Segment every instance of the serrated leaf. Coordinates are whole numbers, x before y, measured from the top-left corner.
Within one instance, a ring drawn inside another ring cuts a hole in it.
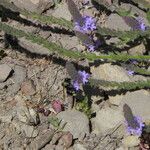
[[[130,16],[131,14],[132,7],[131,9],[131,6],[129,10],[124,10],[126,9],[119,8],[116,10],[119,15],[123,17],[124,16]]]

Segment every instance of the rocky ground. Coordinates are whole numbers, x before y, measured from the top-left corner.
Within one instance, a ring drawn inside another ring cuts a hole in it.
[[[126,131],[125,120],[123,112],[123,105],[126,103],[131,109],[134,115],[140,116],[145,124],[150,124],[150,89],[139,89],[131,91],[122,91],[118,92],[114,91],[111,92],[107,89],[102,89],[92,95],[90,99],[91,104],[90,109],[92,112],[92,116],[90,119],[85,113],[74,108],[72,108],[74,98],[67,94],[66,90],[62,84],[66,78],[70,78],[65,66],[66,60],[51,56],[47,50],[41,46],[35,44],[33,45],[24,38],[20,38],[18,42],[19,46],[15,47],[15,40],[11,41],[8,40],[10,35],[6,35],[2,30],[0,33],[0,57],[0,149],[5,150],[129,150],[140,150],[140,137],[133,135],[129,135]],[[125,68],[116,64],[102,62],[99,66],[90,66],[86,60],[82,60],[77,63],[91,71],[91,78],[101,80],[121,82],[132,82],[141,80],[145,81],[150,78],[149,76],[134,74],[136,75],[130,75]],[[47,29],[43,30],[43,28],[22,23],[12,19],[8,19],[5,23],[28,32],[38,34],[49,41],[55,42],[64,47],[71,50],[78,50],[82,51],[86,48],[81,44],[76,36],[70,32],[66,33],[54,32],[53,30]],[[59,2],[59,0],[45,0],[41,1],[37,0],[11,0],[17,7],[31,11],[35,11],[38,13],[42,13],[71,21],[71,15],[65,1]],[[120,16],[116,14],[112,14],[108,15],[104,12],[99,12],[91,3],[86,6],[83,6],[83,0],[79,1],[75,1],[78,8],[81,8],[81,13],[92,16],[95,14],[99,15],[97,24],[113,29],[126,30],[130,30],[130,26],[126,25]],[[148,51],[143,42],[129,49],[123,53],[136,54],[144,54]],[[132,8],[135,13],[140,11],[140,16],[145,17],[143,11],[133,5],[124,3],[122,7]],[[31,21],[38,25],[38,20],[30,20]],[[106,41],[115,43],[116,39],[110,39],[113,41]],[[150,134],[148,134],[146,140],[150,139]],[[146,67],[150,70],[149,66]]]

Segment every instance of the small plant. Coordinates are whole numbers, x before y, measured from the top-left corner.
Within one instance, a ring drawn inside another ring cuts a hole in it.
[[[87,96],[85,96],[82,100],[78,100],[76,103],[75,108],[80,111],[85,113],[90,119],[91,117],[91,113],[92,113],[90,104],[89,103]]]

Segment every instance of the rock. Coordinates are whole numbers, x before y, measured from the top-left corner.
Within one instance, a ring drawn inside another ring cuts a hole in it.
[[[47,145],[47,144],[50,145],[48,143],[51,141],[55,133],[53,132],[55,131],[48,129],[50,130],[45,130],[45,132],[40,133],[38,137],[33,141],[32,141],[27,150],[36,149],[34,150],[41,149]],[[50,146],[52,146],[51,144]]]
[[[129,82],[130,80],[130,79],[126,72],[126,70],[125,70],[119,66],[115,65],[112,65],[109,63],[105,64],[104,64],[97,67],[91,67],[92,78],[94,79],[101,80],[111,81],[122,82],[126,82],[124,81]]]
[[[46,10],[50,8],[50,7],[54,5],[54,1],[52,0],[11,0],[16,6],[22,9],[24,9],[28,11],[33,12],[41,13]]]
[[[140,140],[138,136],[129,136],[125,137],[122,141],[123,145],[128,148],[138,146],[140,142]]]
[[[35,86],[32,80],[28,80],[24,82],[21,84],[21,89],[22,93],[26,96],[30,96],[34,95],[36,91]]]
[[[110,28],[111,29],[123,31],[129,31],[131,29],[125,22],[122,17],[117,14],[111,13],[111,14],[108,18],[108,20],[106,20],[106,26]]]
[[[78,144],[74,144],[73,149],[76,150],[87,150],[82,144],[76,143]]]
[[[127,150],[123,148],[125,147],[120,147],[115,150]]]
[[[122,108],[125,103],[130,107],[134,115],[141,117],[143,121],[150,120],[150,92],[149,92],[145,90],[140,90],[133,92],[129,92],[124,95],[121,99],[121,103],[119,107],[122,109],[124,108]]]
[[[39,121],[39,117],[35,110],[31,108],[28,108],[26,104],[24,99],[20,96],[17,95],[15,98],[17,101],[16,110],[17,108],[17,116],[19,120],[20,121],[29,125],[35,125],[39,124],[40,120]]]
[[[10,74],[12,70],[13,69],[6,64],[1,64],[0,67],[0,82],[4,82],[8,77]]]
[[[15,95],[20,89],[21,83],[25,80],[26,76],[26,69],[24,67],[16,65],[14,68],[14,73],[12,77],[11,78],[11,84],[9,87],[8,85],[7,92],[8,90],[7,94],[8,96],[13,95]],[[13,80],[13,85],[12,83]]]
[[[62,120],[61,124],[62,122],[62,124],[66,123],[66,124],[63,130],[65,131],[69,131],[73,136],[74,139],[79,138],[82,136],[84,136],[84,135],[89,133],[89,122],[88,118],[85,114],[80,112],[76,110],[69,110],[61,112],[57,115],[58,119]]]
[[[79,42],[79,40],[76,36],[70,37],[63,35],[63,38],[62,36],[60,40],[59,38],[59,40],[63,47],[65,47],[65,48],[74,50],[76,48],[80,50],[84,50],[85,49],[84,45],[82,48],[82,46]],[[68,42],[69,39],[70,42]]]
[[[37,12],[41,14],[43,12],[46,10],[47,10],[51,7],[55,5],[54,0],[39,0],[38,6],[36,10],[37,10]],[[36,0],[32,0],[30,1],[34,1]]]
[[[13,116],[11,115],[6,115],[4,116],[0,116],[0,121],[6,123],[4,122],[8,123],[12,123],[11,122],[13,118]]]
[[[53,16],[59,18],[63,18],[69,21],[71,21],[72,16],[71,15],[68,9],[68,5],[65,3],[60,3],[62,4],[57,6],[59,7],[55,10],[54,11],[52,14]],[[60,14],[60,12],[61,12],[61,13]]]
[[[92,119],[92,124],[94,128],[94,131],[93,132],[97,134],[108,132],[116,127],[122,123],[124,118],[119,109],[115,110],[111,108],[107,107],[109,108],[104,108],[100,110],[96,113],[96,117]]]
[[[73,137],[71,133],[69,132],[66,133],[62,136],[60,140],[62,140],[64,147],[68,149],[72,144],[73,140]]]
[[[115,96],[110,96],[109,98],[109,102],[114,105],[119,106],[120,102],[121,104],[121,97],[122,99],[123,95],[117,95]]]
[[[39,45],[35,43],[34,44],[30,41],[27,40],[23,37],[19,39],[18,44],[24,48],[28,50],[26,51],[30,51],[28,52],[33,53],[41,55],[50,55],[50,51],[46,48],[45,48],[41,45]]]
[[[141,43],[141,44],[134,47],[128,50],[128,53],[132,55],[141,55],[145,53],[146,51],[146,49],[143,43]]]
[[[22,132],[25,132],[26,137],[27,137],[31,138],[32,136],[32,138],[35,137],[37,136],[39,132],[34,126],[30,126],[25,124],[22,124],[21,127],[20,127]]]

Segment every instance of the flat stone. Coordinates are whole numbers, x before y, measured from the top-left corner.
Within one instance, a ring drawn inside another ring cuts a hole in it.
[[[68,9],[68,5],[65,3],[60,3],[62,4],[57,6],[59,7],[55,10],[54,9],[54,13],[52,13],[53,16],[59,18],[63,18],[69,21],[71,21],[72,16],[71,15]]]
[[[141,43],[141,44],[134,47],[128,50],[129,54],[134,55],[141,55],[145,53],[146,51],[146,49],[143,43]]]
[[[101,80],[112,81],[121,82],[130,81],[130,79],[126,71],[127,70],[125,70],[121,67],[116,65],[112,65],[109,63],[105,64],[104,64],[97,67],[91,67],[92,78],[94,79]]]
[[[31,126],[24,124],[21,126],[21,131],[23,132],[24,130],[26,137],[27,137],[31,138],[32,136],[32,138],[37,136],[39,132],[34,126]]]
[[[115,109],[117,110],[107,107],[109,108],[104,108],[100,110],[96,113],[96,117],[92,119],[93,130],[94,130],[93,132],[97,134],[103,133],[101,134],[108,132],[116,127],[121,124],[122,124],[124,118],[120,110],[119,109]]]
[[[62,122],[62,124],[66,123],[66,124],[63,130],[65,131],[69,131],[72,134],[74,139],[77,138],[79,138],[84,135],[89,133],[89,122],[88,118],[85,114],[80,112],[76,110],[69,110],[61,112],[57,115],[58,119],[62,120],[61,124]]]
[[[20,122],[22,122],[29,125],[37,125],[39,122],[39,117],[35,110],[31,108],[28,108],[26,104],[24,99],[20,96],[17,95],[15,98],[17,102],[16,106],[17,108],[16,107],[17,111],[17,116]]]
[[[73,149],[76,150],[87,150],[82,144],[76,143],[78,144],[74,144]]]
[[[1,64],[0,67],[0,82],[4,82],[8,77],[10,74],[12,70],[13,69],[6,64]]]
[[[130,147],[134,147],[139,145],[140,141],[140,140],[138,136],[129,136],[125,137],[122,141],[123,145],[128,148]]]
[[[16,6],[22,9],[24,9],[28,11],[33,12],[41,13],[45,10],[49,9],[50,7],[54,5],[54,1],[52,0],[11,0]]]
[[[122,17],[117,14],[112,13],[108,18],[108,20],[106,20],[106,26],[110,28],[111,29],[123,31],[129,31],[131,29],[125,22]]]
[[[21,89],[22,93],[26,96],[30,96],[34,95],[36,91],[35,86],[33,82],[34,81],[28,80],[24,82],[21,84]]]
[[[119,107],[122,109],[123,109],[123,105],[126,103],[131,109],[134,115],[141,117],[143,121],[145,121],[150,120],[150,92],[149,92],[145,90],[140,90],[133,92],[129,92],[124,95],[121,99],[121,103]]]

